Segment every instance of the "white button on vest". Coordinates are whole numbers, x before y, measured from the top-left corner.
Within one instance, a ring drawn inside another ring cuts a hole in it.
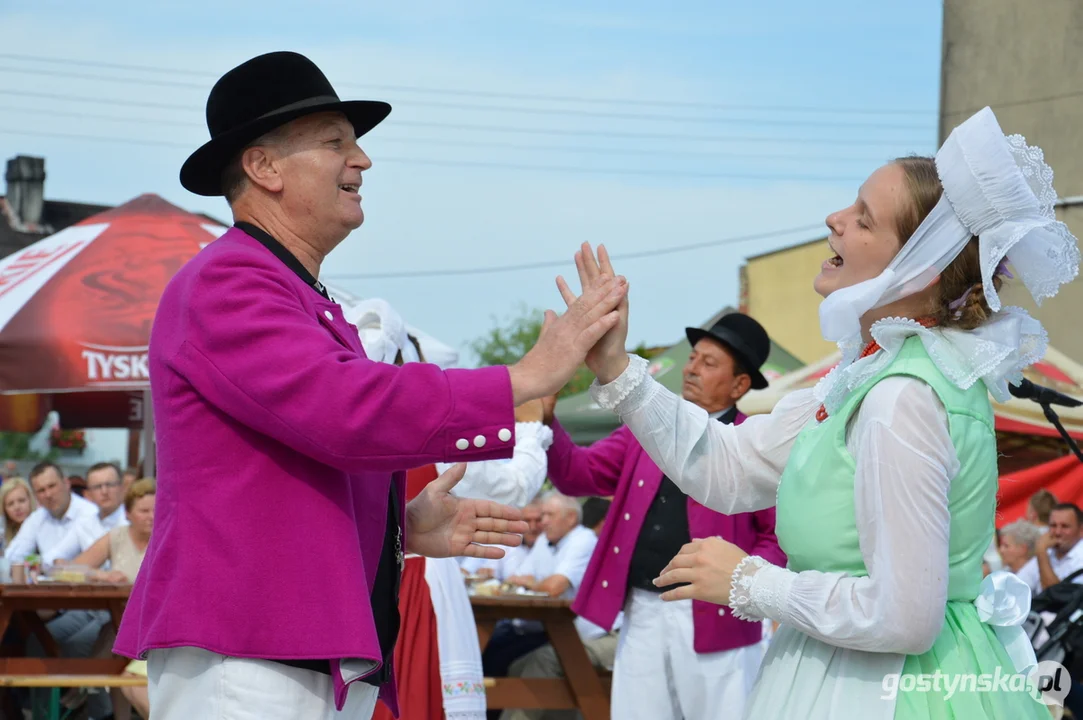
[[[619,547],[614,546],[613,551],[615,554],[619,554]]]
[[[498,432],[498,439],[503,442],[507,442],[511,439],[512,435],[511,431],[508,428],[502,429]]]
[[[638,486],[641,487],[644,485],[644,479],[643,481],[642,479],[638,481]]]
[[[334,317],[331,311],[327,310],[324,313],[325,317],[330,321],[333,321]]]
[[[467,439],[463,438],[456,441],[456,448],[462,451],[466,451],[469,447],[469,443]]]
[[[626,521],[630,520],[630,515],[629,513],[625,513],[624,518]]]
[[[603,580],[602,582],[602,586],[603,588],[607,588],[608,586],[608,582]]]
[[[724,616],[725,614],[725,609],[723,608],[719,608],[718,613],[719,616]]]
[[[474,444],[476,448],[482,448],[486,443],[486,438],[482,435],[477,435],[474,439]]]

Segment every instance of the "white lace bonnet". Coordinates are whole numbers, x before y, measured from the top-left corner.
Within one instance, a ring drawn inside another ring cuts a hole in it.
[[[992,109],[986,107],[953,130],[935,157],[937,171],[944,189],[941,199],[880,276],[833,293],[820,305],[821,329],[826,340],[839,343],[860,332],[860,317],[870,310],[921,291],[960,254],[972,236],[978,236],[983,288],[990,309],[997,312],[1002,306],[992,279],[1003,259],[1007,261],[1038,304],[1057,293],[1061,285],[1076,278],[1081,255],[1076,240],[1065,224],[1056,220],[1054,207],[1057,197],[1052,185],[1053,174],[1040,148],[1028,146],[1021,135],[1004,136]]]
[[[1044,329],[1020,308],[1003,309],[992,278],[1005,261],[1039,304],[1077,276],[1081,256],[1077,241],[1065,224],[1056,220],[1052,170],[1044,161],[1042,149],[1027,145],[1022,135],[1005,136],[990,108],[986,107],[954,129],[934,158],[943,189],[940,200],[880,276],[831,293],[819,307],[822,336],[844,348],[844,366],[855,359],[851,350],[860,343],[861,317],[868,311],[922,291],[958,256],[974,236],[978,236],[983,291],[994,317],[972,333],[1005,349],[1014,349],[1015,362],[1003,355],[994,374],[980,373],[998,389],[990,388],[995,396],[1008,394],[1004,378],[1017,377],[1023,366],[1045,354]],[[958,336],[962,331],[946,331],[940,335]]]

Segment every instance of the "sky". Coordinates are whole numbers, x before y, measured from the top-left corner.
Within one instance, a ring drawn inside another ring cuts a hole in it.
[[[250,57],[275,50],[301,51],[321,67],[343,99],[380,99],[393,104],[390,117],[360,141],[373,161],[362,188],[366,222],[325,260],[320,279],[356,296],[385,298],[411,324],[463,352],[461,365],[474,363],[468,344],[525,308],[562,310],[555,275],[574,276],[573,254],[582,242],[605,243],[631,287],[630,344],[668,345],[727,305],[737,305],[739,268],[746,257],[821,237],[825,215],[852,202],[861,183],[876,167],[897,156],[936,150],[942,6],[938,0],[781,0],[769,3],[691,0],[672,6],[639,0],[526,3],[515,0],[403,0],[393,3],[322,1],[274,4],[244,0],[81,3],[0,0],[0,160],[24,153],[46,158],[46,198],[113,205],[152,192],[184,208],[231,220],[224,200],[193,195],[179,186],[178,171],[188,154],[208,139],[203,109],[217,77]]]

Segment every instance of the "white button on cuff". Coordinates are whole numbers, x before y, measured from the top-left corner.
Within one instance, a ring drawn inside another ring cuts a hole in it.
[[[334,317],[331,311],[328,310],[324,312],[325,317],[330,321],[333,321]]]
[[[511,439],[512,435],[511,431],[508,428],[502,429],[498,432],[498,439],[503,442],[507,442]]]
[[[467,439],[463,438],[456,441],[456,449],[463,451],[467,450],[469,447],[469,443]]]
[[[474,446],[477,448],[482,448],[486,443],[486,438],[482,435],[477,435],[474,439]]]
[[[725,609],[723,608],[719,608],[718,613],[719,616],[724,616],[725,614]]]

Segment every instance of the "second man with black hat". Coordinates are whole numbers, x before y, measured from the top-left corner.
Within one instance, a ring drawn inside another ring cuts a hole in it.
[[[552,415],[552,402],[547,404],[546,420],[553,426],[554,440],[548,452],[550,481],[564,494],[614,497],[610,512],[573,608],[577,614],[608,630],[623,609],[625,616],[612,684],[612,717],[647,717],[660,720],[696,720],[717,717],[724,707],[726,716],[739,717],[760,665],[762,626],[735,618],[728,608],[697,601],[663,602],[653,582],[682,547],[694,539],[717,536],[777,564],[786,565],[774,532],[774,508],[732,516],[715,513],[686,496],[664,475],[625,426],[588,448],[578,447]],[[722,423],[741,423],[745,418],[735,405],[750,389],[762,389],[768,384],[759,370],[770,352],[770,342],[764,329],[753,318],[736,313],[724,316],[709,330],[686,328],[692,349],[684,370],[682,394]]]

